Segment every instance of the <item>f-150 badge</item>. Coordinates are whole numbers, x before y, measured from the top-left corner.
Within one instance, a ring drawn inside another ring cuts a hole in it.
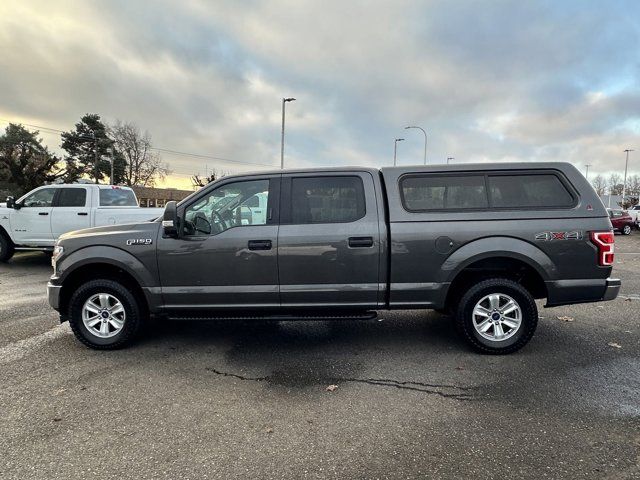
[[[152,243],[152,239],[148,238],[146,239],[130,239],[126,240],[126,242],[127,246],[138,245],[151,245]]]
[[[581,240],[583,237],[583,233],[580,231],[572,231],[568,232],[541,232],[535,235],[535,241],[547,241],[570,240]]]

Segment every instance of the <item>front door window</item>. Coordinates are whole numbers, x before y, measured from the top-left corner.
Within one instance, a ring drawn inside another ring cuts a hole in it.
[[[215,235],[235,227],[267,224],[267,208],[269,189],[269,180],[255,180],[253,181],[243,181],[226,184],[214,190],[208,195],[186,208],[185,214],[184,231],[184,236]]]

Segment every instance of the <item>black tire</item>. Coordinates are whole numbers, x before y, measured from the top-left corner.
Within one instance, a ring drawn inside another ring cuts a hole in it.
[[[630,235],[632,230],[632,229],[631,225],[627,224],[622,229],[622,234],[626,235]]]
[[[506,354],[514,352],[525,346],[533,336],[537,326],[538,318],[537,306],[533,297],[526,289],[514,281],[502,278],[492,278],[480,282],[473,286],[461,297],[455,317],[456,327],[459,333],[472,348],[481,353],[490,354]],[[519,326],[511,336],[505,340],[495,341],[485,338],[474,327],[473,311],[477,303],[486,296],[493,294],[503,294],[513,298],[520,308],[521,314],[521,322]]]
[[[92,349],[107,350],[122,348],[134,340],[140,331],[143,323],[143,310],[129,288],[118,281],[107,279],[96,279],[81,285],[73,294],[70,300],[68,314],[69,322],[74,334],[79,341]],[[83,321],[82,311],[85,304],[91,297],[100,293],[106,293],[116,298],[124,306],[125,317],[124,324],[118,333],[108,338],[102,338],[91,333]]]
[[[14,254],[15,250],[13,242],[8,238],[4,232],[0,232],[0,262],[5,263],[11,259]]]

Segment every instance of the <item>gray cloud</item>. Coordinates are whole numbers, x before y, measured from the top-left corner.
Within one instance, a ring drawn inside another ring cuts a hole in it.
[[[288,105],[287,162],[291,165],[387,164],[391,161],[394,136],[406,136],[398,157],[403,164],[422,160],[421,132],[403,131],[405,124],[421,124],[429,133],[429,159],[443,161],[449,154],[459,161],[514,160],[566,160],[604,172],[623,164],[621,150],[640,141],[640,6],[635,2],[384,2],[374,6],[371,2],[192,2],[11,2],[0,5],[0,116],[69,129],[84,112],[98,112],[110,121],[116,118],[135,121],[153,135],[156,145],[251,162],[278,164],[281,96],[294,95],[299,101]],[[251,168],[184,157],[165,156],[177,172],[203,171],[205,163],[224,171]]]

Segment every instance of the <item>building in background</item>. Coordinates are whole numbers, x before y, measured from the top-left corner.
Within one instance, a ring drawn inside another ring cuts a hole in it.
[[[190,195],[194,191],[185,190],[181,190],[170,188],[162,188],[148,187],[132,186],[131,188],[133,189],[138,199],[140,207],[164,207],[167,201],[179,201]]]

